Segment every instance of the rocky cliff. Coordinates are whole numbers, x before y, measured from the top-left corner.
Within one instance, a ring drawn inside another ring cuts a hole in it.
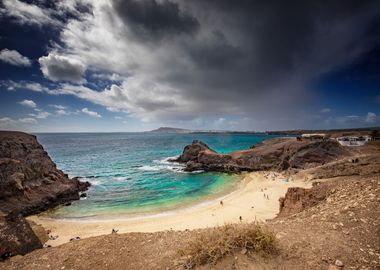
[[[71,179],[60,170],[59,170],[43,148],[37,141],[35,136],[19,132],[10,132],[0,131],[0,256],[0,260],[18,254],[24,254],[38,248],[42,248],[42,244],[28,223],[23,216],[34,214],[43,211],[60,204],[79,199],[79,192],[86,190],[91,185],[87,182],[80,182],[77,178]]]
[[[55,163],[51,160],[47,153],[37,141],[35,136],[19,132],[8,132],[2,131],[0,134],[0,211],[7,213],[13,212],[20,213],[24,216],[40,212],[63,203],[79,199],[79,192],[86,190],[91,185],[87,182],[81,182],[76,178],[71,179],[56,167]]]
[[[302,169],[315,167],[332,161],[349,154],[347,150],[334,140],[320,141],[299,141],[289,138],[287,139],[272,139],[260,144],[253,148],[246,150],[238,151],[227,154],[221,154],[217,153],[211,149],[204,143],[200,141],[193,141],[192,144],[185,147],[182,155],[175,161],[186,163],[186,171],[204,170],[209,171],[235,172],[246,171],[272,170],[281,171],[289,168]]]
[[[327,198],[331,192],[329,185],[316,182],[312,188],[308,189],[297,187],[288,188],[287,192],[283,198],[282,196],[279,200],[280,205],[278,217],[286,217],[300,212],[306,209],[316,205]]]

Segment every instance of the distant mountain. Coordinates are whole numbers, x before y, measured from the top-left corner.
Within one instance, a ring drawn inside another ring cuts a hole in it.
[[[341,129],[319,130],[304,130],[300,129],[296,130],[272,131],[259,132],[255,131],[240,131],[218,130],[195,130],[179,128],[167,127],[162,127],[148,132],[153,133],[195,133],[200,134],[204,133],[227,134],[254,134],[261,135],[259,134],[270,135],[292,135],[294,136],[306,133],[336,133],[359,132],[369,132],[373,130],[380,130],[380,127],[357,128]]]
[[[152,133],[189,133],[193,132],[192,130],[179,128],[165,127],[160,127],[160,128],[153,130],[149,131]]]

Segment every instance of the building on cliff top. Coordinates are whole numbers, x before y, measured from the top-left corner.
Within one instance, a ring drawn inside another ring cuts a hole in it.
[[[301,137],[302,139],[311,140],[324,140],[329,138],[330,137],[326,134],[322,133],[315,133],[311,134],[302,134]]]
[[[354,136],[344,136],[346,137],[341,137],[337,138],[337,141],[343,146],[360,146],[365,145],[369,140],[370,142],[371,138],[370,136],[358,136],[360,137]]]

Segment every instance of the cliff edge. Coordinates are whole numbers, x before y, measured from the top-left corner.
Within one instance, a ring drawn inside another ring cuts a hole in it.
[[[42,243],[35,234],[24,216],[35,214],[57,205],[79,199],[79,192],[86,190],[91,185],[87,182],[81,182],[76,178],[71,179],[56,167],[55,163],[51,160],[47,153],[38,142],[35,136],[20,132],[16,132],[0,131],[0,246],[0,260],[14,255],[21,254],[23,255],[35,249],[42,247]]]
[[[61,170],[57,169],[56,165],[50,158],[47,153],[38,142],[35,136],[20,132],[12,132],[0,131],[0,211],[7,213],[13,212],[20,213],[25,216],[37,213],[66,202],[79,199],[79,192],[86,190],[91,185],[87,182],[81,182],[76,178],[71,179],[65,174]]]

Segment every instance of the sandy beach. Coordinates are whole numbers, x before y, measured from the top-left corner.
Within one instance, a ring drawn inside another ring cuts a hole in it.
[[[76,237],[85,238],[107,234],[110,234],[113,228],[117,229],[119,233],[136,232],[152,232],[168,230],[181,230],[212,227],[229,223],[264,221],[275,217],[279,210],[279,198],[284,195],[289,187],[310,187],[312,183],[308,183],[301,181],[294,180],[285,181],[285,177],[280,175],[267,172],[255,172],[253,173],[247,173],[232,192],[220,198],[198,204],[185,208],[154,215],[129,218],[128,217],[116,219],[104,220],[72,220],[54,219],[38,216],[32,216],[27,219],[43,226],[46,230],[50,230],[50,235],[58,235],[57,239],[48,241],[47,245],[56,246],[68,242],[72,238]],[[219,202],[223,200],[223,205]]]

